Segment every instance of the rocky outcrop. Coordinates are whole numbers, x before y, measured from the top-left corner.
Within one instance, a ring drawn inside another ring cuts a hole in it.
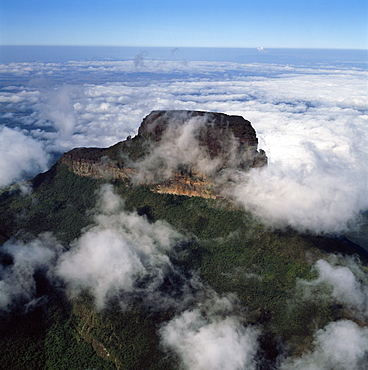
[[[117,179],[122,181],[129,179],[129,174],[132,172],[130,168],[122,167],[120,164],[113,161],[107,156],[103,156],[99,158],[87,158],[83,156],[83,151],[79,150],[80,156],[73,155],[74,153],[69,152],[65,154],[59,159],[59,163],[62,163],[66,165],[76,174],[83,177],[90,177],[98,179]]]
[[[148,181],[146,177],[140,177],[139,181],[134,183],[150,185],[152,191],[158,192],[209,198],[216,198],[219,193],[218,175],[225,171],[244,170],[262,167],[267,164],[267,158],[264,150],[258,150],[258,140],[255,131],[250,122],[239,116],[231,116],[221,113],[217,113],[197,111],[154,111],[145,117],[138,130],[138,135],[134,138],[105,149],[93,148],[78,148],[66,153],[59,159],[59,163],[66,164],[76,175],[101,179],[116,179],[122,181],[130,181],[142,168],[141,163],[147,162],[147,158],[160,151],[160,167],[165,162],[170,162],[170,176],[162,179],[158,176],[153,176],[154,181]],[[143,147],[151,149],[147,152],[142,152],[140,156],[136,154]],[[148,170],[152,172],[156,169],[150,165]],[[136,158],[131,159],[132,152]]]
[[[214,183],[209,179],[206,176],[192,173],[192,174],[176,172],[169,180],[156,185],[152,187],[152,191],[159,193],[192,196],[196,196],[204,198],[218,198],[218,192]]]

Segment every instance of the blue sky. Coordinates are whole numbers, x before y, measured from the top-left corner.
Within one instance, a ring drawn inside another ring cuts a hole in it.
[[[206,0],[163,0],[159,1],[139,0],[0,0],[1,17],[0,21],[1,45],[82,45],[121,46],[220,47],[262,47],[335,48],[368,49],[368,4],[366,0],[245,0],[210,1]]]

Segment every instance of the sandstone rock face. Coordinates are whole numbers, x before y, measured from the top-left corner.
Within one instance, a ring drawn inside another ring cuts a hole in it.
[[[71,152],[66,153],[59,159],[59,163],[66,164],[76,175],[84,177],[90,177],[98,179],[113,179],[124,180],[129,179],[129,173],[132,171],[128,168],[123,168],[117,163],[112,161],[106,156],[102,156],[93,158],[89,158],[85,156],[85,151],[83,151],[83,147],[79,149],[70,151]]]
[[[152,191],[158,192],[209,198],[217,198],[220,193],[220,187],[224,185],[224,179],[234,171],[262,167],[267,164],[267,158],[263,150],[257,150],[258,142],[255,131],[250,122],[239,116],[231,116],[221,113],[217,113],[197,111],[153,111],[144,119],[138,130],[138,135],[134,138],[105,149],[95,148],[78,148],[66,153],[60,158],[59,163],[66,164],[76,175],[104,179],[131,180],[136,184],[146,184],[150,186]],[[149,151],[133,161],[129,159],[129,153],[124,152],[124,148],[136,146],[149,147]],[[222,181],[217,180],[222,177]]]
[[[211,179],[208,179],[205,175],[201,174],[191,174],[185,173],[175,172],[171,178],[167,181],[160,183],[150,189],[153,191],[159,193],[202,197],[203,198],[213,198],[215,199],[219,197],[219,192],[217,191],[217,187]]]

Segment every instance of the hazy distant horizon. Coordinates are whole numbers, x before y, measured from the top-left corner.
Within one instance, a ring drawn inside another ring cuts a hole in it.
[[[325,48],[265,48],[261,46],[257,48],[251,47],[240,48],[226,47],[170,47],[120,46],[110,46],[38,45],[0,45],[0,63],[23,62],[63,62],[75,60],[128,60],[133,59],[140,55],[144,59],[194,61],[228,61],[240,63],[260,62],[281,63],[299,63],[303,61],[307,63],[340,62],[349,62],[368,63],[368,49],[347,49]]]

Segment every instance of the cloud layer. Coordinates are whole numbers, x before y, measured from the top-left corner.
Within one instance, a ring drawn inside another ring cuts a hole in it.
[[[239,181],[233,192],[241,204],[274,225],[289,224],[299,229],[317,232],[340,232],[350,226],[362,210],[367,209],[367,169],[364,163],[368,161],[367,106],[368,96],[365,81],[368,73],[357,65],[350,69],[343,65],[318,65],[312,66],[251,63],[155,61],[147,60],[137,68],[132,61],[81,61],[49,64],[43,63],[8,63],[0,67],[7,76],[29,82],[21,86],[8,86],[0,92],[3,116],[22,129],[22,134],[39,145],[48,153],[61,152],[80,146],[108,146],[135,134],[143,117],[155,109],[184,109],[216,111],[243,116],[251,121],[257,132],[260,147],[266,151],[270,165],[263,171],[253,171],[245,176],[239,176]],[[37,172],[38,166],[44,168],[45,158],[32,151],[34,161],[25,161],[31,173]],[[22,157],[7,150],[2,155],[3,163],[22,162]],[[22,170],[14,170],[16,174],[4,178],[3,185],[22,178]],[[66,85],[66,73],[75,76],[73,84]],[[49,81],[55,81],[59,86],[50,85]],[[18,111],[31,112],[18,116]]]

